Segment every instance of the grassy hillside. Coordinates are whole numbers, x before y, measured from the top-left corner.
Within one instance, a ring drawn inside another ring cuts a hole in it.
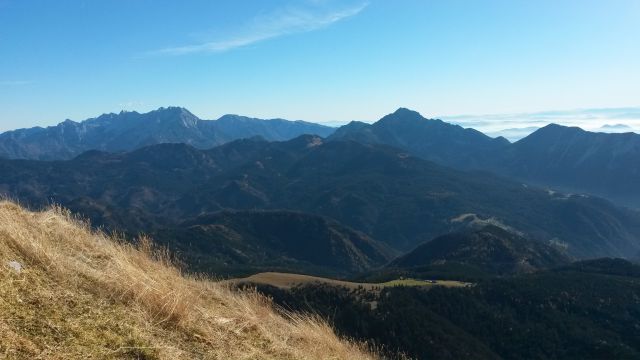
[[[30,212],[12,203],[0,202],[0,337],[0,357],[20,359],[44,358],[51,359],[88,358],[111,359],[217,359],[236,358],[255,359],[334,358],[365,359],[373,357],[358,345],[339,339],[326,324],[313,318],[274,311],[269,301],[254,292],[235,293],[219,283],[185,276],[170,264],[168,253],[152,249],[148,240],[143,240],[135,247],[100,233],[90,231],[88,225],[72,217],[69,213],[56,208],[41,212]]]

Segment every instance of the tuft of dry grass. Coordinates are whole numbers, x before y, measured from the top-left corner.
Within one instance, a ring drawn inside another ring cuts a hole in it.
[[[137,247],[119,238],[91,230],[88,224],[58,206],[39,212],[30,212],[10,201],[1,201],[0,206],[0,358],[21,359],[257,359],[370,359],[376,357],[362,345],[338,338],[329,326],[318,318],[275,311],[269,300],[254,291],[234,292],[221,283],[185,275],[172,264],[168,253],[154,248],[150,239],[141,238]],[[10,265],[17,261],[23,268],[19,271]]]

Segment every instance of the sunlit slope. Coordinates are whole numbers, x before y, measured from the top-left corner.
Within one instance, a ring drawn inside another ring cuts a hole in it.
[[[169,263],[167,254],[150,249],[146,240],[137,248],[100,233],[92,232],[87,225],[59,208],[40,212],[30,212],[10,202],[0,202],[0,358],[30,358],[65,359],[81,358],[186,359],[202,358],[209,359],[284,359],[307,358],[364,359],[373,358],[358,345],[339,339],[327,325],[314,319],[297,316],[284,316],[274,310],[268,301],[255,293],[236,293],[215,282],[187,277]]]

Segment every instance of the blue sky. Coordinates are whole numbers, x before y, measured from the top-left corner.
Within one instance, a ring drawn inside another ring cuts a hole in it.
[[[639,107],[640,99],[640,1],[634,0],[464,0],[280,0],[186,1],[132,0],[0,0],[0,131],[20,127],[55,124],[67,118],[78,120],[123,109],[145,111],[168,105],[184,106],[202,118],[212,119],[229,112],[264,118],[280,117],[321,122],[343,122],[351,120],[374,120],[402,106],[416,109],[426,116],[465,120],[459,115],[469,114],[463,124],[477,123],[486,114],[512,114],[508,123],[502,116],[490,116],[502,129],[532,125],[525,119],[519,123],[517,115],[560,110]],[[587,115],[571,118],[579,123],[594,118]],[[640,121],[623,117],[617,123]]]

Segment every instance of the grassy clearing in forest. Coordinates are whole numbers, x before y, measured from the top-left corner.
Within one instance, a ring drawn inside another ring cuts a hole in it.
[[[353,289],[362,288],[369,290],[378,290],[384,287],[401,286],[419,286],[430,287],[435,286],[458,287],[468,286],[471,284],[465,282],[446,280],[432,280],[400,279],[390,281],[382,283],[361,283],[345,281],[313,276],[288,273],[267,272],[260,273],[244,278],[228,280],[224,282],[237,284],[250,283],[271,285],[281,288],[289,288],[300,285],[317,283],[338,286],[342,286]]]

